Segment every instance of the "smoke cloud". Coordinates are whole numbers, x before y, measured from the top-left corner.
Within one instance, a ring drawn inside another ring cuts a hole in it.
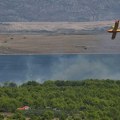
[[[35,80],[39,82],[43,82],[46,80],[75,80],[94,79],[108,79],[119,80],[120,78],[120,55],[115,54],[113,55],[91,55],[87,54],[85,55],[42,55],[34,56],[30,55],[22,56],[0,56],[0,82],[11,81],[19,83],[21,83],[25,82],[29,80]]]

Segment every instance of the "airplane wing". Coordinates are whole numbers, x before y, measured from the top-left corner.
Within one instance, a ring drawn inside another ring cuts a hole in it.
[[[118,29],[119,25],[119,21],[116,21],[115,23],[115,27],[114,25],[113,31],[116,31]]]
[[[112,39],[115,39],[117,32],[113,32],[112,37]]]
[[[120,29],[117,29],[117,32],[120,32]]]

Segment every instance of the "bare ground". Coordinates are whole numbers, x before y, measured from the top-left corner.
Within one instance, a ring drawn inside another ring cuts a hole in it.
[[[14,35],[6,34],[1,34],[0,37],[0,54],[48,54],[67,53],[89,53],[120,53],[120,37],[119,33],[117,37],[115,40],[111,40],[111,34],[107,33],[103,34],[89,35],[49,35],[32,35],[12,34]]]

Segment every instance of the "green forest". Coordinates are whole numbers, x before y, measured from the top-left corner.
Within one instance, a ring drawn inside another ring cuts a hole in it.
[[[50,80],[43,82],[45,83],[41,83],[34,81],[29,81],[20,85],[15,84],[17,83],[10,82],[6,82],[0,85],[0,120],[120,120],[120,81],[118,80],[94,80],[90,79],[92,80],[86,80],[80,81],[82,80],[74,81],[64,81],[58,80],[54,81]],[[28,110],[18,110],[17,108],[23,107],[24,106],[28,106],[31,108]]]

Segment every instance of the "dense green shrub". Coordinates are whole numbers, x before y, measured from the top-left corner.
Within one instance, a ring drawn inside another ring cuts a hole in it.
[[[58,118],[61,120],[72,120],[70,119],[79,120],[83,120],[81,119],[90,120],[120,120],[120,83],[119,81],[107,80],[87,80],[83,81],[46,81],[45,83],[41,84],[37,82],[33,81],[30,81],[19,86],[15,86],[17,85],[13,83],[11,84],[5,83],[5,85],[0,87],[0,112],[11,112],[15,113],[10,119],[17,119],[19,118],[24,120],[26,116],[27,117],[32,119],[30,120],[36,119],[40,120]],[[21,112],[23,113],[15,112],[18,107],[22,107],[26,105],[30,106],[31,110],[29,110]]]

